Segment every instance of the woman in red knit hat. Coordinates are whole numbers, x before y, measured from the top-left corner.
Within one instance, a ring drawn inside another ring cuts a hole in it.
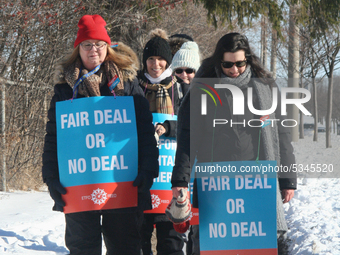
[[[130,48],[122,43],[114,43],[112,47],[110,38],[105,27],[106,23],[100,15],[85,15],[80,19],[78,24],[79,28],[72,53],[63,60],[57,67],[55,77],[54,95],[51,101],[46,128],[42,173],[43,179],[47,185],[51,196],[55,203],[53,210],[64,211],[65,204],[61,195],[66,194],[66,190],[59,181],[59,175],[57,155],[56,112],[56,102],[72,99],[99,96],[133,96],[137,128],[138,146],[138,174],[132,185],[138,186],[138,206],[129,208],[79,212],[65,214],[66,226],[65,243],[71,255],[102,255],[102,235],[106,246],[107,254],[134,255],[140,255],[141,243],[141,228],[144,210],[152,209],[150,191],[153,181],[158,175],[158,151],[154,137],[154,128],[152,122],[152,117],[148,104],[138,83],[136,76],[139,65],[137,56]]]

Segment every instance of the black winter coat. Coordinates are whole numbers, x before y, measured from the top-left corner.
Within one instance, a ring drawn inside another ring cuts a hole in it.
[[[174,110],[174,114],[177,115],[180,106],[183,98],[189,88],[189,84],[184,83],[180,78],[176,77],[176,81],[173,86],[173,88],[169,88],[168,91],[170,98],[174,100],[174,104],[173,106]],[[166,120],[163,124],[166,130],[165,136],[170,137],[176,137],[177,131],[177,121],[172,121]],[[138,76],[140,83],[149,81],[147,82],[151,82],[144,76],[143,71],[139,71]],[[160,82],[162,84],[167,84],[171,81],[171,77],[169,77]],[[150,90],[144,88],[141,84],[140,87],[144,90],[145,94]]]
[[[138,167],[139,171],[149,172],[153,178],[158,177],[159,166],[158,161],[158,150],[154,136],[154,128],[152,124],[152,115],[149,110],[149,105],[147,101],[143,96],[143,92],[140,88],[137,79],[135,79],[131,82],[124,82],[124,90],[125,96],[133,96],[135,109],[137,129],[138,139]],[[72,98],[73,92],[72,88],[66,83],[54,85],[54,95],[51,101],[50,108],[48,112],[48,121],[46,125],[46,129],[45,142],[43,156],[42,176],[45,183],[52,179],[59,179],[58,163],[57,156],[56,116],[55,110],[56,102],[68,100]],[[150,192],[142,193],[138,191],[138,208],[142,210],[147,210],[152,208],[151,203],[151,197]],[[102,96],[113,96],[107,86],[102,86],[100,90]],[[62,211],[62,209],[55,205],[52,210]],[[117,209],[121,211],[125,209]],[[80,94],[78,97],[82,97]],[[135,210],[132,207],[131,210]]]

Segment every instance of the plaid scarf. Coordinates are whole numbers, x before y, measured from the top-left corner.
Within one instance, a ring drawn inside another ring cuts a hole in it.
[[[167,84],[148,84],[150,83],[144,81],[140,84],[147,89],[148,89],[145,96],[149,102],[151,112],[170,114],[173,114],[174,112],[173,104],[168,92],[168,89],[173,88],[174,83],[176,82],[176,78],[172,76],[172,80]]]

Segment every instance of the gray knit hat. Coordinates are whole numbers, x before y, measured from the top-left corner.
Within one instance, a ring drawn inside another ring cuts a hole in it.
[[[191,68],[195,70],[196,73],[197,71],[200,66],[200,61],[199,50],[198,45],[194,42],[192,42],[188,41],[190,42],[185,42],[180,49],[180,50],[177,51],[172,60],[172,70],[176,70],[178,68],[182,67]]]

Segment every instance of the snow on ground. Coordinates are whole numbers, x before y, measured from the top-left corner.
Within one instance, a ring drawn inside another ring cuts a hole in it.
[[[298,189],[293,200],[288,204],[284,205],[286,213],[286,217],[289,229],[288,236],[291,240],[290,248],[291,254],[308,255],[306,254],[335,255],[340,254],[340,178],[324,178],[321,176],[318,178],[305,178],[307,177],[298,178]],[[304,165],[317,164],[334,165],[334,173],[322,173],[330,177],[335,177],[335,172],[340,172],[340,137],[332,133],[332,148],[325,149],[325,133],[319,133],[319,142],[312,142],[313,136],[312,132],[307,132],[305,138],[293,144],[295,150],[296,162]]]
[[[308,255],[306,254],[333,255],[340,254],[340,178],[323,178],[324,174],[319,178],[307,178],[301,173],[298,180],[298,189],[293,200],[288,204],[284,205],[287,221],[289,228],[290,248],[291,254]],[[64,241],[64,233],[65,227],[63,214],[51,210],[53,204],[47,192],[25,192],[16,191],[6,193],[0,191],[0,254],[49,255],[55,255],[68,254]],[[305,138],[293,144],[295,152],[297,163],[306,166],[312,164],[333,164],[335,171],[339,171],[340,161],[340,136],[332,134],[332,148],[325,150],[325,133],[319,133],[319,142],[312,142],[312,132],[306,132]],[[330,177],[335,177],[331,173]]]
[[[64,239],[64,214],[51,211],[53,203],[47,192],[21,192],[17,191],[12,193],[0,192],[0,254],[26,254],[24,255],[43,254],[67,254],[68,250],[65,248]]]

